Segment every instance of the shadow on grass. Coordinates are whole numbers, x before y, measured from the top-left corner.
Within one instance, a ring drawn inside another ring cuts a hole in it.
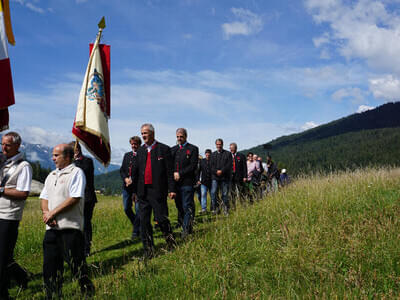
[[[140,239],[138,238],[134,240],[129,239],[119,242],[113,245],[111,245],[100,250],[93,252],[92,255],[98,254],[99,253],[108,251],[121,249],[134,244],[140,242]]]

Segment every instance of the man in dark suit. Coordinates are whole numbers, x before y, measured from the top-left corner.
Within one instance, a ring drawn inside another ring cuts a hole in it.
[[[198,156],[199,154],[198,147],[187,142],[187,130],[183,128],[179,128],[176,130],[177,144],[171,149],[171,153],[174,163],[174,179],[176,183],[177,194],[175,199],[177,203],[181,203],[183,209],[182,238],[186,238],[188,234],[192,233],[193,229],[193,223],[195,206],[194,201],[194,186],[196,182],[196,171],[198,164]]]
[[[154,255],[154,250],[153,231],[151,223],[151,214],[154,210],[154,215],[165,238],[169,249],[171,249],[177,245],[173,235],[171,226],[168,215],[167,197],[169,193],[170,198],[175,198],[175,184],[173,176],[173,162],[170,147],[155,140],[155,136],[154,127],[150,124],[142,124],[141,129],[142,139],[145,144],[138,149],[137,154],[138,163],[133,168],[133,177],[134,191],[139,199],[141,228],[141,236],[145,253],[145,258],[152,258]]]
[[[232,166],[232,157],[231,153],[223,149],[223,140],[220,138],[215,141],[216,147],[216,151],[212,153],[210,160],[212,181],[211,191],[212,209],[213,213],[220,213],[219,204],[217,200],[219,189],[222,195],[222,200],[224,207],[224,212],[226,216],[229,211],[229,199],[228,195],[229,191],[229,185],[231,176]]]
[[[205,151],[205,158],[200,160],[200,164],[198,178],[198,184],[200,184],[201,190],[201,214],[203,214],[207,213],[207,190],[209,194],[211,190],[211,181],[212,183],[211,174],[210,157],[212,152],[210,148]]]
[[[83,155],[80,144],[76,142],[71,142],[70,146],[74,147],[74,164],[78,167],[83,170],[86,180],[85,192],[84,199],[84,241],[85,239],[84,250],[85,256],[89,256],[91,247],[92,235],[92,222],[91,222],[95,205],[97,202],[97,197],[95,193],[94,182],[94,165],[92,159]]]
[[[123,181],[122,187],[122,191],[124,211],[133,226],[131,239],[134,240],[140,236],[140,218],[139,213],[140,209],[138,200],[136,196],[133,192],[133,186],[132,173],[133,167],[137,162],[137,151],[141,144],[141,140],[139,136],[134,136],[129,139],[132,151],[128,152],[124,154],[123,161],[120,170],[120,175]],[[136,214],[132,211],[133,203],[135,203],[135,208]]]
[[[233,205],[236,206],[236,199],[243,196],[244,193],[245,183],[247,180],[247,166],[246,157],[241,153],[237,152],[237,143],[230,143],[230,150],[232,157],[232,171],[230,191],[231,191],[231,200]]]

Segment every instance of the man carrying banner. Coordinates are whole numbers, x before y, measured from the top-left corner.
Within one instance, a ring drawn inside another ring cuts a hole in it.
[[[70,146],[74,147],[74,164],[83,170],[86,179],[86,183],[84,197],[84,226],[85,248],[85,255],[87,258],[90,254],[91,245],[92,237],[92,220],[94,208],[97,201],[97,197],[95,192],[94,181],[94,167],[93,160],[89,157],[83,155],[80,144],[76,142],[71,142]]]

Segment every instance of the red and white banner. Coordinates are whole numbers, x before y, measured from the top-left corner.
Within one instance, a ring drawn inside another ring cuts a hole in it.
[[[90,57],[80,94],[75,120],[72,130],[73,135],[82,143],[85,145],[86,149],[90,152],[105,166],[109,164],[111,157],[111,153],[108,123],[110,116],[110,45],[99,45],[99,36],[95,44],[90,46]]]
[[[8,107],[15,103],[13,86],[10,62],[8,54],[8,47],[7,43],[14,44],[14,38],[12,33],[8,0],[0,0],[0,131],[8,129],[9,123],[9,118]]]

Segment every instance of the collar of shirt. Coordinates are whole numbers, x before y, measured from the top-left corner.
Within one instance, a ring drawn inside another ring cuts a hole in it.
[[[135,151],[132,151],[132,155],[135,157],[137,154]]]
[[[5,165],[11,162],[14,162],[22,158],[23,157],[23,153],[20,152],[10,158],[7,159],[4,163]]]
[[[185,142],[185,143],[181,145],[182,144],[178,144],[179,148],[181,148],[185,147],[188,143],[189,142]]]
[[[155,139],[154,141],[150,146],[146,144],[144,146],[146,147],[148,152],[152,152],[151,151],[157,142]]]
[[[72,163],[62,169],[57,168],[56,171],[57,175],[63,172],[72,166],[73,164]]]

